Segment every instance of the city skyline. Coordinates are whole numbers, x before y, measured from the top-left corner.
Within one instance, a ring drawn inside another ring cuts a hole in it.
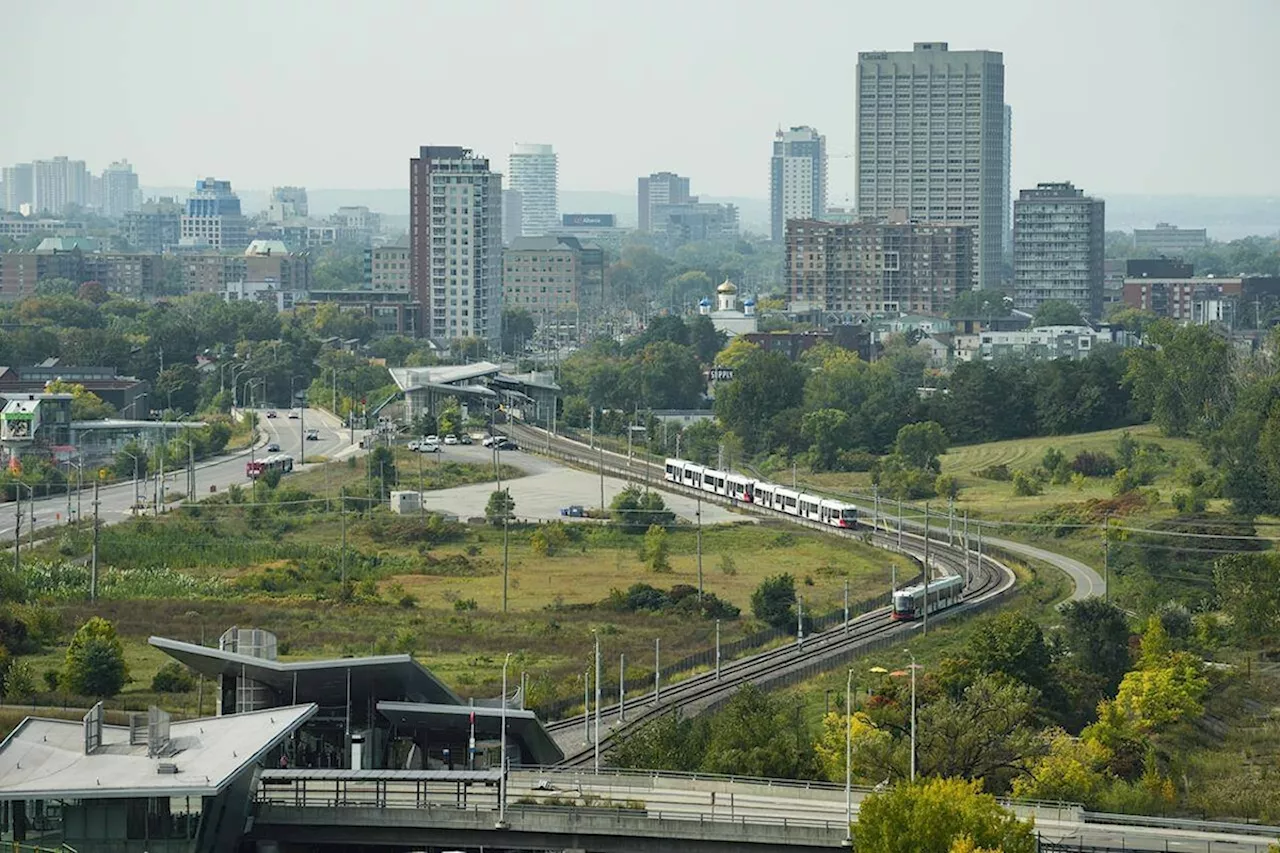
[[[806,124],[823,129],[831,156],[829,204],[840,207],[853,195],[854,87],[858,51],[908,49],[914,41],[947,40],[954,50],[994,50],[1005,54],[1008,102],[1014,110],[1012,186],[1071,179],[1103,196],[1114,193],[1253,195],[1280,192],[1280,176],[1267,169],[1266,141],[1280,129],[1280,117],[1253,108],[1251,82],[1280,77],[1280,60],[1264,46],[1280,26],[1280,8],[1263,0],[1239,0],[1204,16],[1191,3],[1065,4],[1052,17],[1053,39],[1044,38],[1049,12],[1008,1],[959,8],[930,1],[910,10],[863,10],[812,0],[787,17],[751,4],[658,2],[642,12],[561,1],[530,7],[483,1],[461,8],[384,1],[372,7],[359,28],[335,5],[301,16],[302,5],[282,2],[263,7],[234,2],[173,17],[141,2],[87,8],[56,1],[15,8],[10,23],[28,35],[13,47],[18,66],[44,68],[46,86],[70,87],[89,77],[94,45],[113,39],[159,46],[185,44],[193,31],[211,43],[238,37],[250,16],[264,29],[293,32],[288,61],[269,52],[241,54],[217,76],[156,75],[153,51],[120,51],[114,95],[67,111],[41,95],[44,86],[14,93],[11,116],[24,133],[0,135],[0,163],[20,163],[67,153],[99,169],[127,155],[146,186],[188,185],[200,174],[227,175],[246,189],[285,184],[338,188],[404,187],[402,159],[419,145],[456,140],[499,162],[517,140],[544,139],[560,154],[560,186],[567,190],[625,191],[637,175],[665,169],[692,176],[707,196],[768,197],[768,183],[760,165],[776,127]],[[480,104],[434,116],[390,107],[459,59],[446,50],[427,56],[410,48],[422,33],[441,26],[467,28],[481,21],[500,61],[484,81],[498,96],[518,68],[525,86],[570,84],[590,109],[549,111],[532,99],[501,98],[498,110]],[[298,145],[298,134],[267,140],[248,134],[205,134],[205,125],[250,126],[264,117],[262,91],[289,91],[299,99],[296,115],[314,116],[317,144]],[[381,115],[378,134],[332,119],[338,102]],[[775,67],[758,60],[781,43],[806,43],[805,59]],[[1186,62],[1210,43],[1233,45],[1230,63]],[[41,62],[40,51],[56,37],[64,48],[56,65]],[[649,54],[659,31],[667,43],[663,62],[642,62]],[[400,84],[354,88],[343,78],[403,80]],[[332,85],[300,85],[323,68]],[[154,104],[197,103],[200,109],[157,109]],[[1220,151],[1229,127],[1232,156],[1205,156]],[[532,28],[545,34],[537,41],[524,38]],[[99,131],[83,138],[86,124]]]

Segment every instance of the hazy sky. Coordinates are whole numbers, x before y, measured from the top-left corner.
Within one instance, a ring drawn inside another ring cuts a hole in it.
[[[129,157],[145,185],[187,185],[203,174],[229,178],[239,187],[385,188],[407,185],[408,161],[420,144],[462,144],[489,156],[503,172],[513,142],[551,142],[560,154],[561,189],[635,191],[635,176],[667,168],[691,176],[694,193],[767,197],[771,137],[778,125],[811,124],[826,134],[830,155],[830,204],[842,204],[853,191],[853,140],[856,52],[910,49],[912,41],[947,40],[952,49],[993,49],[1005,54],[1007,100],[1014,109],[1014,189],[1047,180],[1069,180],[1095,193],[1280,194],[1280,94],[1280,0],[786,0],[593,0],[215,0],[38,0],[0,0],[6,66],[12,69],[0,132],[0,165],[66,153],[98,170],[115,158]]]

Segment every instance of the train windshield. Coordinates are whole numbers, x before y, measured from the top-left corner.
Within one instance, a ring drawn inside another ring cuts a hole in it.
[[[841,511],[840,516],[844,520],[856,520],[857,516],[857,510],[854,508],[846,508]]]
[[[906,613],[913,612],[914,608],[914,600],[911,595],[899,593],[894,596],[894,611],[901,613]]]

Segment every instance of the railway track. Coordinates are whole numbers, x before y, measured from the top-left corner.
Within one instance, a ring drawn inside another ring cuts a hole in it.
[[[683,493],[765,517],[778,519],[910,556],[924,567],[927,549],[929,563],[923,570],[965,576],[967,580],[961,604],[929,615],[930,624],[994,605],[1013,588],[1016,579],[1011,569],[997,559],[948,543],[945,530],[940,530],[941,540],[931,532],[927,545],[923,531],[890,529],[888,517],[871,518],[872,531],[846,530],[736,502],[665,480],[662,466],[610,452],[588,448],[580,443],[514,422],[507,427],[524,448],[672,492]],[[626,719],[621,720],[618,702],[600,709],[602,727],[612,721],[608,733],[601,732],[600,751],[605,752],[625,730],[676,708],[698,713],[726,701],[743,683],[773,684],[801,674],[837,666],[861,652],[878,649],[923,630],[922,622],[890,622],[886,606],[798,641],[721,665],[719,675],[710,670],[626,701]],[[594,761],[594,744],[565,756],[565,766],[580,766]],[[549,732],[563,732],[585,723],[578,717],[546,724]]]

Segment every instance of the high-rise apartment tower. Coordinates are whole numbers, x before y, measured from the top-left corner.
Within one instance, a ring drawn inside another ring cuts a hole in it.
[[[994,288],[1000,284],[1007,201],[1006,159],[1007,121],[1004,99],[1004,70],[1002,53],[990,51],[950,51],[946,42],[920,42],[909,52],[860,52],[857,77],[857,204],[860,215],[881,217],[896,209],[904,209],[911,220],[972,225],[975,232],[975,286]]]
[[[786,131],[778,130],[774,139],[770,173],[771,219],[771,239],[776,244],[781,244],[785,236],[785,222],[791,219],[821,219],[826,211],[827,167],[825,137],[811,127],[801,126]]]
[[[506,235],[510,239],[519,236],[542,236],[559,225],[558,201],[558,159],[551,145],[541,144],[516,144],[509,158],[508,186],[521,194],[521,234]]]
[[[1035,189],[1023,189],[1014,204],[1013,254],[1014,302],[1016,308],[1033,312],[1047,300],[1060,300],[1072,302],[1086,318],[1101,320],[1105,271],[1105,206],[1103,200],[1089,197],[1070,183],[1039,183]]]
[[[461,146],[421,146],[418,156],[410,159],[410,244],[411,284],[422,306],[422,334],[443,341],[478,336],[496,347],[499,341],[502,292],[502,174],[490,170],[489,160]]]

